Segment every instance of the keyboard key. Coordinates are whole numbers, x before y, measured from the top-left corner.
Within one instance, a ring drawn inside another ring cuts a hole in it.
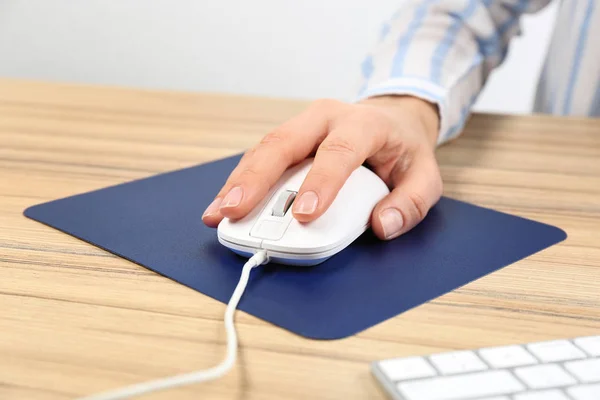
[[[576,338],[574,341],[576,345],[592,356],[596,356],[600,357],[600,336],[593,336],[591,337],[586,337]]]
[[[570,342],[566,340],[554,340],[556,341],[551,341],[528,344],[527,348],[541,361],[545,363],[553,362],[566,361],[584,358],[586,357],[585,353]]]
[[[487,365],[478,358],[476,354],[470,351],[454,351],[456,352],[451,352],[436,354],[429,357],[431,362],[443,375],[451,374],[473,372],[480,371],[488,369]]]
[[[515,345],[510,346],[506,346],[490,348],[487,348],[479,350],[479,355],[494,368],[509,368],[522,366],[536,364],[537,360],[523,347]]]
[[[582,385],[570,388],[567,389],[567,393],[575,400],[596,400],[600,399],[600,384],[591,384],[589,385]]]
[[[557,364],[548,364],[546,365],[538,365],[534,366],[517,368],[514,372],[529,388],[536,389],[542,389],[553,388],[576,384],[576,380]]]
[[[574,361],[569,362],[565,363],[565,368],[574,376],[580,381],[584,383],[589,383],[600,382],[600,357],[595,359],[590,359]]]
[[[558,390],[545,390],[544,391],[540,391],[530,392],[517,394],[512,398],[515,400],[571,400],[564,393]]]
[[[488,371],[461,375],[437,377],[408,382],[399,383],[397,386],[399,390],[407,400],[461,400],[467,398],[506,395],[515,393],[525,389],[523,385],[509,372],[505,370],[499,370],[497,371]]]
[[[395,381],[429,377],[437,375],[435,370],[423,357],[407,357],[407,358],[384,360],[378,364],[383,373],[388,376],[389,380]]]

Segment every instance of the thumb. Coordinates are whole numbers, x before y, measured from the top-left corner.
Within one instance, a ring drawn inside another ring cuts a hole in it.
[[[388,240],[398,237],[411,229],[423,220],[429,211],[440,199],[443,190],[441,177],[434,153],[416,154],[414,160],[407,171],[399,171],[392,173],[392,180],[394,187],[391,193],[379,202],[373,211],[371,224],[374,232],[379,238]]]

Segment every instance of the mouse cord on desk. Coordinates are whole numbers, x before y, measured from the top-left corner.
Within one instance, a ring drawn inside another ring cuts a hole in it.
[[[199,383],[219,378],[225,375],[233,366],[236,360],[238,342],[234,324],[234,313],[247,285],[251,270],[269,261],[265,250],[255,254],[247,261],[242,270],[240,279],[234,291],[226,308],[224,319],[227,339],[227,351],[225,359],[218,365],[209,369],[175,376],[133,385],[120,389],[83,398],[79,400],[113,400],[124,399],[156,391],[168,389],[186,385]]]

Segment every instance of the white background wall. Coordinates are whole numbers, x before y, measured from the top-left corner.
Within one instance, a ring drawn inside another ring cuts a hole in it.
[[[1,0],[0,5],[0,76],[191,91],[223,92],[299,98],[333,97],[348,100],[355,94],[361,61],[380,31],[381,23],[391,16],[402,0],[245,0],[78,0]],[[537,77],[556,9],[556,3],[539,14],[524,19],[525,36],[514,42],[506,64],[493,75],[476,106],[477,110],[519,113],[529,112]]]

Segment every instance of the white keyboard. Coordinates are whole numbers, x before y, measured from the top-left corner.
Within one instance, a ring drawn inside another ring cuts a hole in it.
[[[444,352],[427,356],[397,358],[378,361],[372,364],[373,374],[388,393],[392,399],[401,400],[600,400],[600,336],[574,338],[570,340],[559,340],[463,351]]]

